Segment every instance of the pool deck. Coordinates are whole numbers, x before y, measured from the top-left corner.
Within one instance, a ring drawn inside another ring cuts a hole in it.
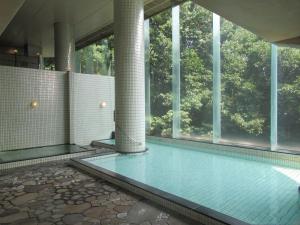
[[[192,225],[197,223],[175,213],[156,205],[142,197],[137,196],[111,184],[101,179],[92,177],[68,166],[67,161],[60,161],[7,170],[4,174],[0,175],[0,224],[23,225],[85,225],[182,225]]]

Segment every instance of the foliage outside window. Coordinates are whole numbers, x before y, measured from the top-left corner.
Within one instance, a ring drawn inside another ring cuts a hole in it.
[[[228,143],[259,146],[270,146],[271,114],[271,44],[267,42],[250,32],[222,18],[221,19],[221,87],[220,91],[221,95],[221,143]],[[180,138],[212,140],[213,126],[213,13],[201,7],[192,1],[188,1],[180,5],[180,121]],[[149,19],[150,39],[149,60],[150,70],[150,102],[151,116],[150,135],[168,137],[172,137],[172,122],[173,118],[172,103],[173,99],[172,82],[172,9],[168,9],[154,16]],[[297,149],[300,143],[300,105],[300,49],[281,47],[278,51],[278,142],[279,148]],[[92,73],[106,75],[113,75],[114,68],[113,35],[79,51],[80,61],[80,72],[85,73]]]
[[[278,142],[279,148],[291,148],[297,150],[300,144],[300,78],[300,48],[282,47],[278,49]]]
[[[221,21],[221,52],[222,94],[222,111],[221,109],[222,116],[221,120],[222,134],[223,141],[234,142],[239,142],[243,144],[256,143],[259,145],[269,145],[270,129],[270,96],[271,52],[271,45],[250,32],[224,19]]]
[[[188,138],[199,138],[211,140],[212,136],[212,81],[213,77],[212,73],[212,22],[213,14],[209,11],[192,2],[188,2],[180,5],[180,25],[181,47],[181,136]]]
[[[271,83],[271,45],[252,33],[222,18],[221,23],[221,134],[221,142],[226,142],[266,147],[270,145],[270,131]],[[181,137],[197,139],[211,139],[213,119],[212,114],[212,76],[212,13],[190,1],[180,5],[181,67],[180,105],[181,111]],[[150,26],[151,52],[151,110],[152,115],[151,134],[158,136],[172,136],[172,69],[171,54],[172,46],[171,27],[172,23],[171,13],[164,12],[152,18]],[[279,48],[278,132],[279,147],[291,148],[291,146],[299,146],[300,111],[297,103],[300,102],[300,85],[300,50],[291,48]]]
[[[150,21],[150,84],[151,124],[151,135],[170,137],[172,133],[172,51],[172,38],[171,15],[171,10],[167,10],[149,19]]]
[[[55,70],[55,62],[54,58],[50,57],[52,58],[48,57],[46,57],[42,60],[44,60],[44,70]]]
[[[79,72],[89,74],[96,74],[113,76],[114,74],[114,55],[113,38],[113,34],[109,37],[101,40],[97,42],[79,50],[76,53],[78,58],[77,61],[77,69],[78,67],[77,72]]]

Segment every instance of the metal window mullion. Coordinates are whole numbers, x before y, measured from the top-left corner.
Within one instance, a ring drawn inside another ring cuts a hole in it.
[[[173,111],[172,124],[172,138],[176,138],[180,136],[180,122],[181,118],[180,117],[180,23],[179,19],[180,13],[180,6],[176,6],[172,8],[172,107]]]
[[[76,67],[75,71],[78,73],[81,73],[81,53],[79,50],[75,52],[75,69]]]
[[[148,135],[150,134],[151,120],[151,116],[150,89],[150,30],[149,19],[146,19],[144,23],[144,34],[145,54],[145,103],[146,123],[146,134]]]
[[[220,16],[216,14],[213,14],[213,142],[217,144],[220,140],[221,136],[221,61],[220,46],[221,48],[220,41]]]
[[[271,53],[271,121],[270,134],[271,150],[276,150],[277,146],[277,122],[278,124],[277,117],[278,104],[277,95],[277,88],[278,80],[277,82],[278,72],[278,50],[276,45],[272,44]]]

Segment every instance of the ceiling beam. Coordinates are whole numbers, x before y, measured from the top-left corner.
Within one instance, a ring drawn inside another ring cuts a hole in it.
[[[0,15],[0,36],[6,28],[10,22],[14,17],[25,1],[26,0],[1,0]]]
[[[252,0],[248,1],[234,0],[228,0],[224,1],[216,0],[194,0],[195,2],[213,12],[244,28],[270,42],[277,43],[284,41],[287,45],[289,40],[293,42],[293,44],[297,43],[300,44],[299,39],[295,38],[300,36],[300,0]]]

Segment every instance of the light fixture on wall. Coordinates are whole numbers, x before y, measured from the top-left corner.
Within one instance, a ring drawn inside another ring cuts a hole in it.
[[[16,55],[18,53],[18,49],[14,48],[11,48],[7,50],[8,55],[9,54]]]
[[[106,101],[102,101],[100,104],[100,108],[105,108],[107,105]]]
[[[38,107],[39,105],[38,101],[34,100],[31,102],[31,108],[34,109]]]

